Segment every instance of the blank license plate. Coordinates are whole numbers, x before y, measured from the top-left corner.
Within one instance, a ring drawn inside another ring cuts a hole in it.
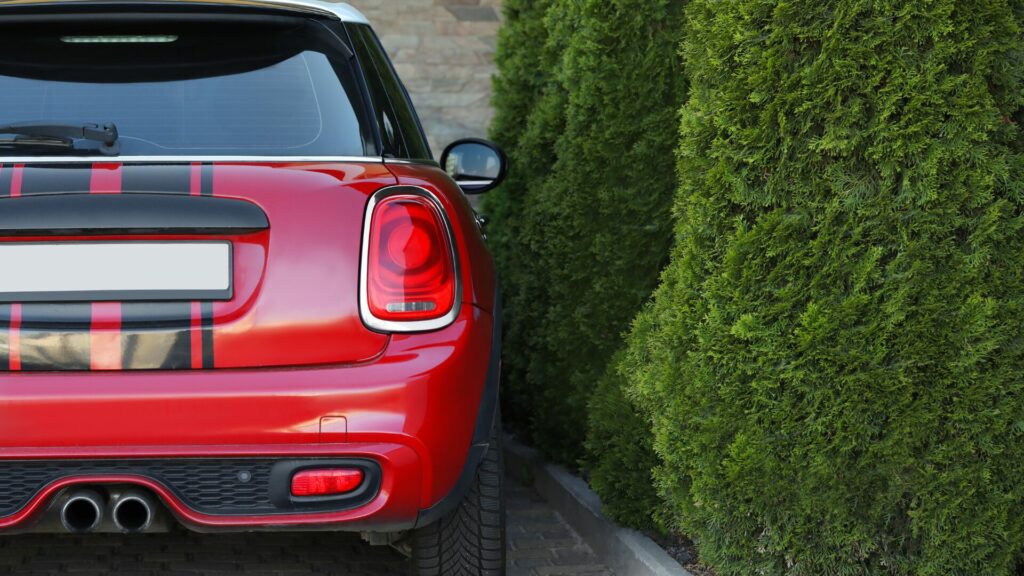
[[[224,300],[232,298],[232,269],[231,242],[108,242],[68,243],[0,243],[0,302],[55,302],[169,300]]]

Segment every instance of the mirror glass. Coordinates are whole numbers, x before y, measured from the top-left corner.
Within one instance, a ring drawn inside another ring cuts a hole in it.
[[[501,172],[502,160],[496,151],[485,145],[478,143],[461,143],[452,148],[446,160],[445,170],[455,181],[470,180],[494,180],[498,178]]]
[[[507,161],[504,154],[497,145],[481,139],[465,139],[454,142],[446,148],[441,158],[441,165],[445,171],[460,187],[466,194],[481,194],[498,186],[506,176],[507,168]]]

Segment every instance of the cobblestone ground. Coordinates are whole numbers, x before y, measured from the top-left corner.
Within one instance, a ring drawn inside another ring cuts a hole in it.
[[[355,535],[322,533],[300,534],[198,535],[185,532],[128,537],[105,535],[79,536],[15,536],[0,538],[0,575],[39,576],[53,574],[96,576],[113,574],[129,576],[212,576],[244,573],[248,576],[292,576],[300,574],[329,574],[341,576],[406,575],[406,561],[390,549],[365,545]],[[510,576],[610,575],[578,537],[538,495],[509,479],[508,512]]]
[[[509,576],[548,576],[563,575],[612,576],[612,572],[601,565],[589,547],[582,542],[578,536],[538,494],[511,479],[507,479],[507,516]]]

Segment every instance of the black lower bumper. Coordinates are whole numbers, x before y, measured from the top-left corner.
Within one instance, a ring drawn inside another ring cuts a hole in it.
[[[377,496],[381,485],[381,469],[374,461],[363,459],[232,459],[218,458],[186,459],[175,459],[28,461],[0,461],[0,518],[17,513],[48,485],[66,478],[117,476],[129,476],[145,478],[163,486],[189,508],[199,513],[214,516],[257,516],[341,511],[365,505]],[[364,471],[365,479],[362,485],[354,491],[344,495],[326,498],[298,498],[291,495],[291,476],[304,468],[357,467]]]

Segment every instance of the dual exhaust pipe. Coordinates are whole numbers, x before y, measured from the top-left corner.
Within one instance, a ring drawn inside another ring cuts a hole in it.
[[[95,489],[77,489],[70,492],[60,511],[60,520],[66,530],[73,533],[87,533],[96,530],[102,523],[106,514],[109,514],[118,530],[127,534],[144,532],[152,525],[156,512],[156,506],[151,496],[142,490],[131,489],[109,498]]]

